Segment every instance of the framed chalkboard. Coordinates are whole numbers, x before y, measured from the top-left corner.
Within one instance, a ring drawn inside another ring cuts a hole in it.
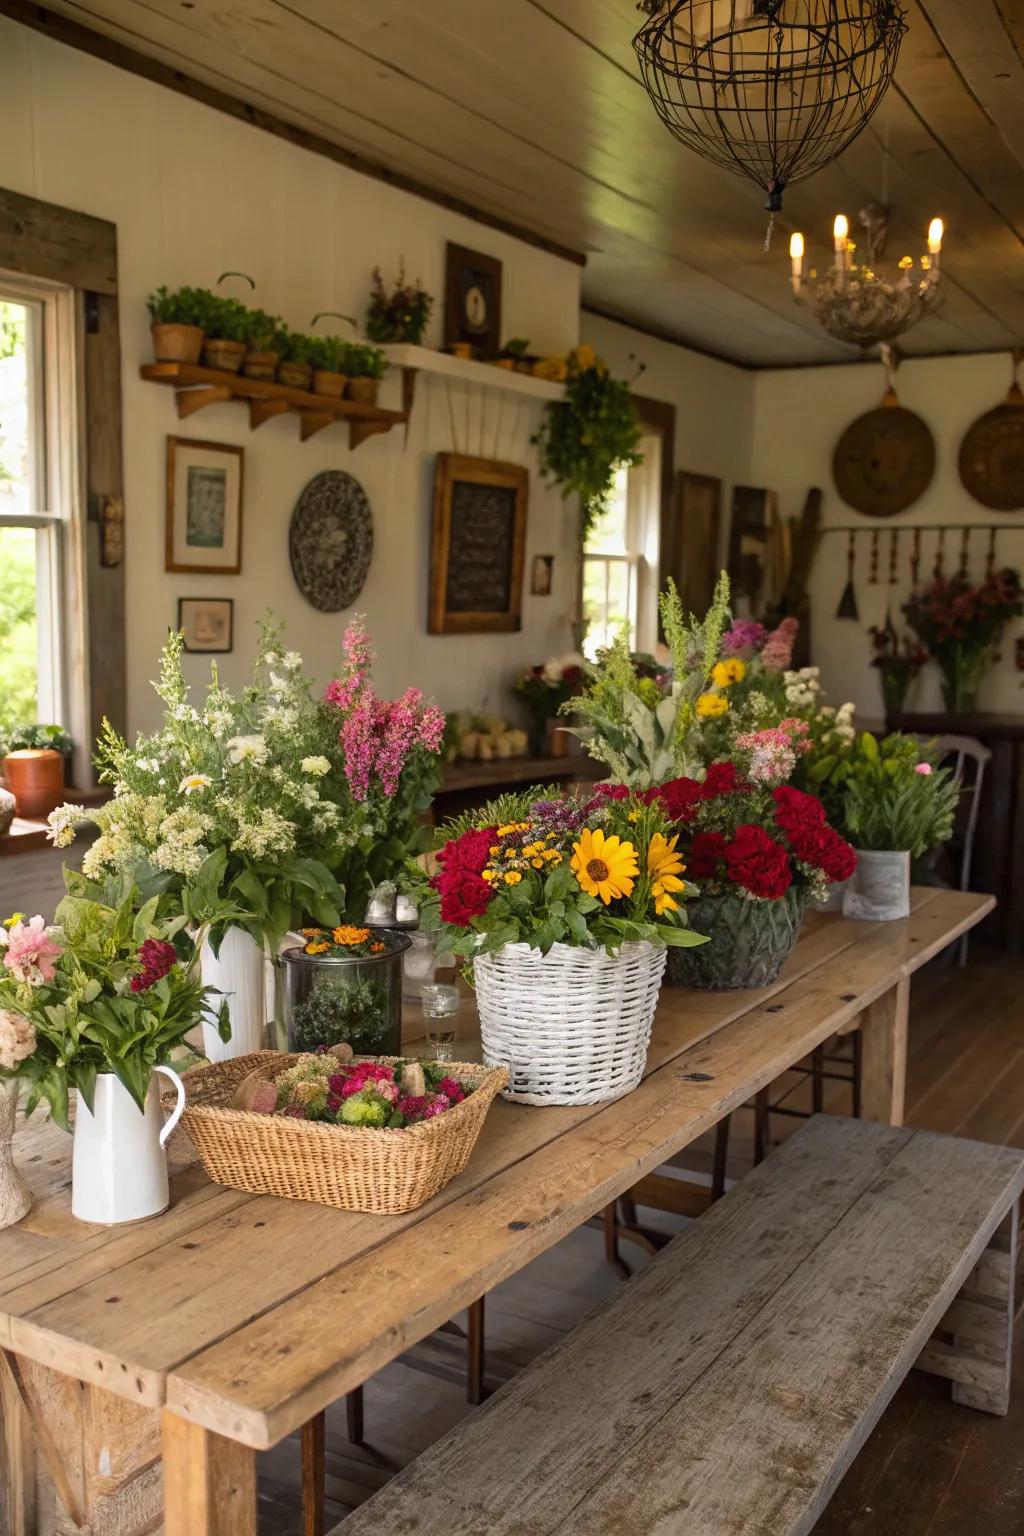
[[[521,466],[451,454],[439,454],[436,466],[432,537],[428,631],[433,634],[514,631],[520,629],[529,472]]]

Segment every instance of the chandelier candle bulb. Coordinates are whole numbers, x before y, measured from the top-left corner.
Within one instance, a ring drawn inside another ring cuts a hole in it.
[[[794,232],[791,237],[790,244],[790,251],[792,278],[794,293],[798,295],[802,284],[803,264],[805,249],[804,236],[799,232]]]
[[[933,266],[937,266],[942,247],[944,232],[944,224],[941,218],[934,218],[930,224],[928,234],[928,250],[933,259]]]

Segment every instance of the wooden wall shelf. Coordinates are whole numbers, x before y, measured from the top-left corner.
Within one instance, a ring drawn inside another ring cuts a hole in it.
[[[339,421],[348,423],[350,446],[353,450],[369,437],[387,432],[407,419],[404,413],[345,399],[337,399],[291,388],[274,382],[251,379],[231,373],[183,363],[155,363],[140,367],[140,374],[143,379],[174,388],[179,419],[185,419],[208,406],[232,400],[245,400],[249,402],[250,428],[255,430],[274,417],[293,412],[300,417],[300,438],[304,442],[321,430]]]

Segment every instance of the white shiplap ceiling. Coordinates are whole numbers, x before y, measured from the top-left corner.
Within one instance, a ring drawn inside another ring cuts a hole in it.
[[[631,0],[280,0],[51,0],[51,11],[404,176],[586,255],[584,301],[598,309],[752,366],[849,360],[851,352],[827,338],[789,296],[787,247],[790,229],[803,228],[811,251],[829,249],[832,214],[887,199],[892,208],[889,255],[919,254],[929,219],[938,212],[947,223],[946,306],[902,344],[910,355],[1008,348],[1024,344],[1024,0],[906,0],[909,26],[894,86],[876,118],[837,165],[789,191],[770,257],[762,253],[766,217],[757,188],[709,165],[676,143],[655,117],[639,78],[630,40],[640,19]]]

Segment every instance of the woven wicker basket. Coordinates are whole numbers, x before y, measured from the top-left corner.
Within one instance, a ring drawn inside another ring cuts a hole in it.
[[[312,1201],[345,1210],[379,1214],[397,1214],[414,1209],[437,1193],[466,1166],[493,1098],[507,1081],[507,1073],[473,1064],[445,1063],[452,1076],[477,1085],[464,1101],[441,1115],[399,1131],[373,1128],[345,1127],[226,1108],[241,1079],[260,1069],[271,1080],[300,1058],[277,1052],[261,1052],[193,1070],[184,1077],[187,1101],[182,1123],[213,1181],[255,1193]]]
[[[512,1101],[542,1106],[591,1104],[620,1097],[637,1086],[643,1074],[655,1008],[666,961],[666,950],[646,943],[625,944],[615,955],[556,943],[547,955],[525,944],[515,943],[473,960],[484,1060],[490,1066],[508,1068],[510,1085],[503,1095]]]

